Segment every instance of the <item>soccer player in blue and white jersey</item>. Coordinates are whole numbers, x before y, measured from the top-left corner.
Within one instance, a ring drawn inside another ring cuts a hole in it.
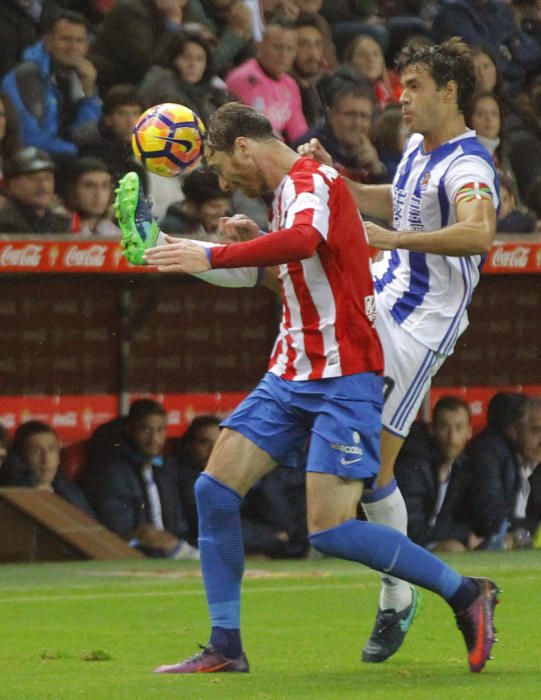
[[[469,47],[455,36],[442,44],[416,50],[408,46],[397,61],[403,87],[401,100],[404,123],[411,134],[392,185],[365,185],[350,182],[349,186],[362,213],[392,224],[392,231],[368,221],[366,228],[371,245],[386,252],[374,266],[376,298],[376,325],[384,350],[386,386],[381,447],[381,467],[375,488],[363,497],[363,506],[369,520],[407,532],[407,513],[405,504],[394,479],[394,463],[434,375],[453,350],[458,338],[468,325],[467,307],[479,278],[483,256],[490,250],[496,229],[496,211],[499,204],[497,178],[490,156],[466,125],[465,114],[475,86],[475,73]],[[398,650],[414,617],[416,593],[410,586],[384,574],[377,619],[372,634],[363,651],[363,661],[382,662]],[[316,140],[301,150],[327,162],[329,158]]]

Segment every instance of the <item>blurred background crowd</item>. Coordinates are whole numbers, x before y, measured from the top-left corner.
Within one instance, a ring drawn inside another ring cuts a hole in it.
[[[535,0],[195,0],[3,0],[0,11],[0,234],[120,237],[111,206],[116,181],[129,170],[139,171],[163,231],[218,241],[218,220],[226,214],[245,213],[266,228],[268,203],[221,191],[215,173],[203,167],[183,177],[164,179],[145,172],[132,155],[130,137],[141,111],[159,102],[177,102],[194,109],[205,122],[219,105],[235,98],[266,114],[280,138],[295,147],[316,136],[331,155],[338,170],[354,180],[369,183],[391,182],[407,137],[400,112],[400,83],[393,64],[402,47],[411,42],[426,46],[458,34],[473,47],[477,82],[467,118],[499,169],[502,192],[499,232],[527,236],[538,232],[541,215],[541,2]],[[197,560],[197,516],[193,494],[193,482],[205,465],[219,431],[216,415],[197,417],[183,438],[166,439],[167,415],[162,405],[147,398],[133,403],[128,414],[102,426],[85,442],[63,447],[52,426],[36,421],[24,422],[11,437],[0,426],[0,484],[52,490],[150,556]],[[470,406],[457,398],[445,397],[437,403],[430,423],[419,423],[405,444],[396,473],[408,507],[410,537],[429,549],[455,551],[541,546],[541,401],[509,392],[496,394],[490,403],[486,428],[472,438]],[[305,528],[304,476],[282,466],[254,487],[242,508],[246,552],[274,557],[311,556]]]
[[[467,120],[491,154],[501,175],[502,193],[499,232],[523,234],[538,231],[541,208],[541,3],[534,0],[243,0],[5,0],[0,7],[0,233],[63,233],[80,236],[119,236],[110,208],[115,181],[127,171],[138,169],[153,200],[155,214],[168,233],[216,239],[218,218],[227,213],[244,212],[266,227],[266,203],[221,193],[214,174],[204,169],[182,178],[162,178],[143,172],[130,151],[131,130],[142,110],[160,102],[177,102],[192,108],[206,122],[216,107],[231,99],[243,101],[266,114],[278,135],[295,148],[315,135],[333,157],[336,167],[354,180],[375,183],[391,181],[407,136],[400,117],[400,81],[393,67],[400,49],[410,41],[425,45],[459,35],[474,48],[477,83]]]

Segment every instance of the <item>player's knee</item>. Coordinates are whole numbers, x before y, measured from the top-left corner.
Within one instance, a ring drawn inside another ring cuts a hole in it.
[[[240,508],[241,496],[235,490],[206,473],[202,473],[197,479],[194,486],[194,491],[197,508],[199,515],[206,514],[217,508],[224,509],[233,509]]]

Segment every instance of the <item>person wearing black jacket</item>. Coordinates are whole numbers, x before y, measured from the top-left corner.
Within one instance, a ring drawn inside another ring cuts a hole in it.
[[[149,556],[182,559],[199,559],[199,552],[189,541],[189,528],[179,496],[178,473],[175,459],[163,455],[166,436],[167,414],[162,405],[150,399],[140,399],[132,403],[128,416],[113,421],[100,427],[98,438],[91,440],[89,465],[85,473],[85,487],[101,523]]]
[[[488,426],[472,440],[467,450],[471,465],[470,503],[476,533],[485,538],[484,546],[489,549],[498,549],[529,546],[533,535],[541,522],[541,399],[528,397],[515,392],[499,392],[491,400],[488,407]]]
[[[471,436],[471,416],[468,404],[461,399],[445,395],[435,404],[431,428],[417,426],[405,442],[397,462],[396,478],[405,500],[408,513],[408,536],[418,544],[433,550],[444,551],[462,551],[476,547],[480,540],[473,534],[470,515],[467,510],[466,500],[470,475],[469,461],[464,452],[467,442]]]
[[[35,488],[52,492],[78,508],[87,515],[95,519],[96,515],[82,490],[59,471],[60,459],[60,442],[54,429],[46,423],[34,420],[30,420],[20,425],[15,432],[12,449],[9,450],[6,460],[1,466],[0,473],[0,486],[14,486]]]

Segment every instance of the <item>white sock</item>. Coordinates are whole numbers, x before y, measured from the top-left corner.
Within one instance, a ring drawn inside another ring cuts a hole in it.
[[[406,504],[398,487],[394,481],[394,488],[386,495],[376,500],[372,500],[373,496],[377,497],[378,491],[388,491],[388,487],[372,491],[368,497],[368,502],[362,501],[362,506],[369,521],[391,527],[407,535],[407,513]],[[412,590],[410,584],[387,574],[381,574],[382,588],[380,593],[379,606],[382,610],[390,609],[400,612],[410,605],[412,601]]]

